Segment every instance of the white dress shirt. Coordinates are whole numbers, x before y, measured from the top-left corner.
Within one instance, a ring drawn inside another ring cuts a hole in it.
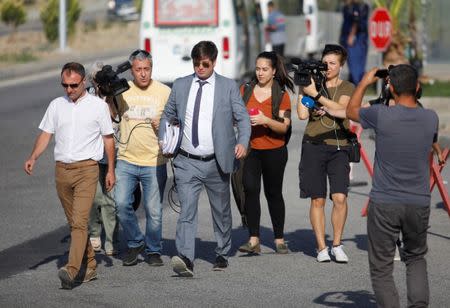
[[[196,76],[194,76],[189,93],[186,111],[184,128],[181,148],[190,153],[196,155],[208,155],[214,153],[214,148],[212,134],[212,125],[214,101],[215,79],[215,72],[206,81],[208,82],[203,85],[198,121],[198,134],[199,144],[195,149],[192,144],[192,124],[195,99],[200,86],[198,81],[201,80]]]
[[[56,98],[50,104],[39,126],[41,130],[55,135],[55,142],[54,157],[56,161],[60,161],[66,163],[71,163],[83,160],[90,159],[97,161],[101,160],[103,156],[104,146],[102,135],[108,135],[113,134],[112,122],[107,104],[102,99],[87,93],[78,99],[76,103],[72,101],[66,96]]]

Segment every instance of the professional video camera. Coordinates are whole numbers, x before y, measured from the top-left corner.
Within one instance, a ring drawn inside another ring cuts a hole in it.
[[[298,58],[292,58],[291,63],[296,66],[294,74],[294,84],[301,86],[306,86],[310,85],[311,81],[311,76],[315,83],[317,89],[319,92],[321,88],[325,88],[324,84],[326,79],[323,72],[327,70],[327,64],[320,61],[315,60],[311,60],[303,61]]]
[[[382,89],[380,94],[378,98],[372,100],[368,100],[370,105],[379,104],[389,105],[389,101],[393,98],[389,88],[389,84],[387,78],[389,75],[389,70],[393,67],[392,65],[388,67],[390,68],[388,69],[379,69],[375,74],[375,76],[380,78],[383,79]]]
[[[116,71],[113,70],[111,65],[107,65],[103,66],[101,70],[96,73],[94,80],[97,84],[99,89],[100,96],[116,96],[128,90],[129,86],[127,80],[124,78],[119,78],[118,75],[126,71],[132,67],[129,60],[118,65]]]

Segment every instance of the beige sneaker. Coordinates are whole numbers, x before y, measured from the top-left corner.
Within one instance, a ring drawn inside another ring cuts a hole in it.
[[[106,256],[113,256],[118,255],[118,251],[116,250],[106,250],[105,252]]]
[[[92,246],[95,252],[100,252],[101,250],[101,238],[99,237],[91,237],[90,240]]]

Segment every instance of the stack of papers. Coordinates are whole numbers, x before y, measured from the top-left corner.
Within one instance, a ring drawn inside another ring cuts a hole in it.
[[[165,125],[166,126],[165,133],[162,146],[162,151],[164,155],[173,155],[176,149],[179,138],[180,130],[179,126],[177,125],[170,124],[166,122]]]

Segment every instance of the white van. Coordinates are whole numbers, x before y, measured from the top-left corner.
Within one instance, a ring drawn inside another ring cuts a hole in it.
[[[172,82],[177,78],[193,72],[192,62],[190,53],[194,45],[202,40],[209,40],[215,43],[219,51],[215,69],[219,73],[227,77],[239,80],[246,73],[253,70],[256,57],[264,48],[263,33],[263,22],[259,3],[252,0],[144,0],[141,14],[140,37],[139,47],[152,53],[154,69],[152,75],[157,80],[168,83]]]

